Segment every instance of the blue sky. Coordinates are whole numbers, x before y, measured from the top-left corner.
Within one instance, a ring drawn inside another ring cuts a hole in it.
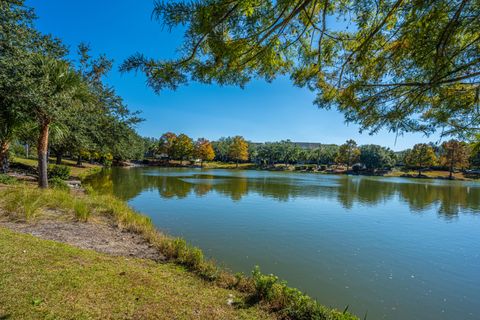
[[[307,90],[294,87],[288,78],[278,79],[272,83],[261,81],[254,81],[244,89],[192,83],[175,91],[165,91],[158,95],[145,85],[145,78],[140,74],[122,74],[118,72],[118,67],[124,59],[137,52],[143,53],[150,57],[163,58],[173,57],[182,37],[180,32],[171,33],[163,29],[159,23],[150,19],[154,0],[90,0],[76,1],[54,0],[27,0],[27,4],[34,7],[39,18],[36,24],[43,33],[50,33],[62,39],[73,51],[80,42],[85,42],[91,45],[94,54],[104,53],[115,61],[114,69],[109,75],[107,81],[114,87],[132,110],[141,110],[146,121],[137,126],[140,135],[158,137],[166,131],[183,132],[195,138],[202,137],[214,140],[222,136],[241,135],[252,141],[260,142],[287,139],[304,142],[341,143],[353,137],[359,144],[374,143],[384,145],[396,150],[401,150],[409,147],[418,142],[434,141],[436,137],[427,138],[419,134],[409,134],[398,137],[396,144],[394,133],[382,132],[372,136],[367,133],[360,134],[356,124],[345,124],[343,115],[336,111],[319,109],[313,105],[314,94]]]

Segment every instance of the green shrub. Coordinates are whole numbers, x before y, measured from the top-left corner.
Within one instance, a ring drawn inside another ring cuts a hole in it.
[[[278,277],[271,274],[267,275],[261,273],[259,266],[256,266],[253,271],[252,274],[255,286],[255,295],[259,301],[272,301],[275,297],[275,289],[274,285],[278,282]]]
[[[48,175],[49,179],[58,178],[62,180],[68,180],[70,177],[71,172],[71,168],[67,166],[63,165],[49,165],[48,168]]]
[[[61,190],[69,190],[69,187],[65,181],[58,177],[54,177],[50,179],[49,180],[49,184],[50,188]]]
[[[17,183],[17,180],[14,178],[4,174],[0,174],[0,184],[12,185]]]
[[[255,291],[254,294],[257,301],[266,303],[270,310],[278,313],[282,319],[311,320],[311,319],[326,320],[358,320],[358,318],[346,312],[340,312],[337,310],[332,310],[319,304],[313,299],[297,289],[288,287],[286,282],[278,280],[278,277],[271,275],[265,275],[260,272],[260,269],[257,265],[252,272],[252,278],[254,282]]]

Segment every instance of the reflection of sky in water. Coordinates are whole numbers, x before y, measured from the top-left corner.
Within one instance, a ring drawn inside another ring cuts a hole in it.
[[[326,304],[343,310],[345,306],[361,317],[368,311],[368,319],[420,319],[425,320],[480,319],[477,303],[480,299],[480,196],[479,184],[475,182],[351,176],[255,171],[138,168],[134,169],[115,169],[109,174],[100,175],[92,183],[97,190],[111,192],[126,200],[136,209],[150,216],[159,228],[171,234],[183,237],[202,248],[206,254],[235,271],[249,272],[256,263],[267,273],[272,272]]]

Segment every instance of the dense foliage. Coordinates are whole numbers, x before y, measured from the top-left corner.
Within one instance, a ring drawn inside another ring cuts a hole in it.
[[[348,140],[342,145],[311,143],[301,143],[284,140],[276,142],[255,143],[246,141],[242,136],[224,137],[212,142],[204,138],[199,138],[194,144],[193,139],[184,134],[178,135],[168,131],[158,139],[146,138],[146,149],[151,157],[162,158],[166,160],[183,160],[198,161],[202,166],[205,161],[240,163],[249,161],[260,167],[272,168],[278,165],[314,165],[315,170],[324,170],[331,166],[338,166],[357,171],[362,170],[373,172],[380,170],[390,170],[396,166],[404,166],[408,169],[424,170],[440,164],[440,169],[449,170],[452,174],[455,169],[463,169],[480,166],[480,148],[478,143],[471,143],[455,140],[446,141],[441,144],[429,143],[422,143],[415,145],[413,149],[395,152],[388,148],[379,145],[371,144],[358,146],[353,139]]]
[[[13,142],[27,145],[34,144],[38,155],[39,186],[44,187],[48,185],[47,175],[48,157],[50,152],[56,155],[59,165],[63,155],[76,156],[80,165],[83,158],[108,164],[113,160],[137,159],[143,157],[145,144],[143,139],[135,132],[134,125],[140,121],[136,113],[130,112],[114,89],[105,84],[103,79],[112,67],[112,62],[104,56],[93,58],[87,45],[81,44],[78,49],[78,64],[69,59],[69,52],[58,39],[43,35],[34,28],[33,24],[35,17],[33,10],[25,5],[24,0],[4,0],[0,4],[0,162],[3,171],[8,170],[8,155]]]
[[[480,61],[480,0],[405,1],[401,0],[372,1],[354,0],[262,0],[254,1],[234,0],[156,1],[153,16],[169,29],[179,27],[184,33],[184,42],[181,47],[179,58],[171,60],[153,59],[138,53],[124,62],[123,71],[140,70],[146,74],[150,86],[157,92],[165,88],[175,88],[191,80],[207,83],[232,84],[243,86],[253,78],[262,78],[270,81],[280,75],[289,75],[296,85],[308,88],[317,93],[316,104],[322,108],[336,107],[345,114],[346,120],[359,123],[361,128],[376,132],[382,127],[397,132],[421,131],[427,134],[439,129],[445,134],[463,135],[479,129]]]
[[[452,178],[452,175],[455,168],[459,168],[463,169],[469,166],[469,161],[470,151],[471,151],[466,143],[455,140],[451,140],[449,141],[445,141],[441,146],[442,150],[440,159],[440,163],[448,168],[450,173],[450,178]]]
[[[418,175],[420,176],[422,169],[430,167],[437,163],[437,157],[433,148],[429,144],[422,143],[414,145],[412,150],[407,151],[404,161],[407,166],[418,169]]]

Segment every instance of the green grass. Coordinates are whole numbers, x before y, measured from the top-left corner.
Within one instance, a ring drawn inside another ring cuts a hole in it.
[[[205,258],[201,250],[188,244],[185,240],[178,238],[172,238],[157,231],[149,218],[134,211],[126,203],[110,195],[100,195],[93,193],[86,195],[74,194],[68,191],[53,189],[43,190],[27,185],[9,186],[0,193],[0,207],[13,218],[29,220],[40,217],[52,209],[59,210],[72,218],[83,221],[92,220],[99,216],[108,217],[120,228],[140,234],[163,254],[169,261],[185,268],[200,279],[205,280],[222,290],[227,289],[234,289],[249,296],[249,301],[261,305],[263,309],[273,312],[281,318],[286,319],[307,319],[344,320],[358,319],[351,315],[328,309],[297,290],[288,287],[285,282],[278,281],[277,277],[266,275],[262,275],[258,269],[254,270],[253,277],[248,277],[241,275],[233,275],[217,266],[214,262]]]
[[[95,173],[101,170],[102,166],[88,163],[84,162],[81,167],[76,166],[76,160],[67,159],[62,160],[62,165],[68,166],[71,170],[72,177],[78,178],[82,180],[87,176]],[[38,164],[36,159],[15,157],[12,161],[12,164],[15,165],[15,163],[29,167],[36,168]],[[51,164],[55,164],[55,159],[50,157],[49,162]]]
[[[0,184],[11,185],[16,184],[17,182],[17,180],[13,177],[11,177],[5,174],[0,174]]]
[[[41,240],[32,236],[18,234],[0,227],[0,306],[0,318],[17,319],[267,319],[273,317],[258,307],[238,308],[227,305],[227,300],[231,294],[241,301],[246,297],[235,291],[222,289],[202,280],[180,267],[173,264],[158,264],[151,261],[108,256],[91,251],[79,249],[52,241]]]

